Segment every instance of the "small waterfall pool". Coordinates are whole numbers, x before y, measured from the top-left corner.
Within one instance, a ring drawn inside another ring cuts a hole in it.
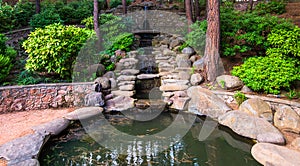
[[[172,126],[174,121],[180,121],[180,123],[188,123],[186,117],[178,119],[179,114],[167,112],[162,112],[159,116],[149,121],[141,121],[133,120],[120,113],[103,114],[103,116],[99,116],[80,123],[74,123],[64,132],[60,135],[49,140],[44,147],[39,158],[40,164],[46,166],[76,166],[99,165],[190,165],[197,166],[201,165],[238,166],[249,166],[260,165],[253,158],[250,153],[250,149],[252,145],[251,141],[234,134],[227,128],[219,126],[204,140],[199,140],[199,135],[205,120],[198,117],[195,118],[190,128],[185,135],[180,135],[181,125],[174,127],[172,134],[166,136],[158,135],[166,130],[171,130],[168,127]],[[117,132],[125,133],[128,137],[117,134]],[[87,128],[98,128],[91,132]],[[147,137],[151,139],[143,139]]]

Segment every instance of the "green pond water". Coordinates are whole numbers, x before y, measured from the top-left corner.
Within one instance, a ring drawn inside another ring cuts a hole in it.
[[[204,165],[229,166],[249,166],[260,165],[253,158],[250,153],[251,146],[251,141],[233,134],[233,132],[226,128],[218,125],[214,121],[192,115],[168,113],[162,113],[152,120],[144,121],[132,120],[131,115],[123,115],[119,113],[114,114],[100,115],[88,120],[72,123],[70,127],[60,135],[49,140],[44,147],[40,155],[39,160],[41,165],[50,166],[78,166],[101,165],[191,165],[195,166]]]

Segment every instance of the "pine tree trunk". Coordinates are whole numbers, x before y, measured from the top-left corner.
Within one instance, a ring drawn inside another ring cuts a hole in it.
[[[94,0],[94,9],[93,13],[94,27],[95,32],[98,38],[99,39],[100,39],[100,35],[99,22],[99,11],[98,4],[98,0]]]
[[[211,82],[215,81],[216,78],[218,74],[222,74],[221,73],[222,66],[220,65],[221,61],[219,54],[220,40],[220,4],[219,0],[208,0],[207,3],[207,21],[208,25],[206,35],[206,43],[204,55],[205,61],[205,66],[206,70],[207,80]]]
[[[186,16],[188,23],[188,32],[190,32],[191,31],[190,26],[191,25],[193,21],[192,20],[192,11],[191,4],[191,0],[185,0],[185,4]]]
[[[124,15],[128,13],[127,12],[126,0],[122,0],[123,13]]]
[[[36,0],[35,3],[36,1],[36,12],[37,14],[40,13],[41,9],[40,0]]]
[[[200,11],[199,0],[195,0],[195,13],[196,21],[200,21]]]

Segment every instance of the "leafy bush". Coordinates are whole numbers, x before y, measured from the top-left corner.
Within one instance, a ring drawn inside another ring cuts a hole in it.
[[[271,46],[267,50],[267,55],[272,56],[276,56],[274,57],[281,56],[285,56],[296,57],[300,58],[300,28],[296,26],[292,29],[276,29],[274,30],[269,34],[267,39]]]
[[[263,91],[267,93],[271,93],[276,94],[280,93],[280,89],[290,89],[291,84],[295,81],[300,79],[300,64],[298,60],[294,58],[270,57],[251,57],[246,60],[244,64],[234,67],[232,71],[232,75],[238,76],[247,86],[256,91]]]
[[[55,13],[53,10],[49,9],[50,10],[45,10],[38,14],[35,14],[30,21],[30,26],[34,28],[43,28],[48,25],[55,23],[61,23],[63,22],[60,17],[59,14]]]
[[[262,2],[258,3],[255,7],[255,10],[253,10],[259,14],[281,14],[285,12],[286,10],[285,11],[286,2],[285,4],[283,0],[272,0],[268,2]]]
[[[0,34],[0,82],[4,80],[8,75],[13,65],[13,59],[14,59],[16,55],[16,51],[11,47],[6,46],[5,41],[6,43],[7,38],[2,34]]]
[[[6,4],[2,4],[1,2],[3,1],[0,1],[0,28],[0,32],[5,32],[12,29],[15,21],[14,14],[14,10],[12,6]]]
[[[111,0],[109,5],[110,5],[111,8],[114,8],[120,5],[122,5],[122,0]],[[128,5],[133,1],[130,0],[126,0],[126,5]]]
[[[47,26],[43,29],[39,28],[30,34],[28,39],[22,43],[29,56],[25,68],[30,71],[45,72],[50,73],[52,72],[58,74],[61,78],[65,78],[69,79],[71,75],[72,67],[74,61],[80,49],[85,42],[93,33],[92,31],[86,29],[78,28],[74,26],[64,26],[60,24],[54,24]]]
[[[99,24],[102,25],[103,25],[109,21],[113,20],[118,18],[119,17],[112,14],[101,14],[99,20]],[[91,17],[86,18],[80,22],[85,25],[85,27],[89,29],[93,29],[94,27],[94,25],[93,16],[89,16]]]
[[[14,8],[14,15],[16,20],[15,21],[15,25],[16,27],[20,27],[29,25],[29,22],[31,18],[35,13],[35,4],[32,3],[27,0],[23,1],[23,0],[17,3]]]
[[[193,30],[188,34],[187,34],[186,38],[187,38],[186,42],[188,45],[193,47],[197,52],[204,51],[205,43],[206,32],[207,26],[207,21],[204,21],[200,22],[198,21],[191,25],[191,27],[189,27]]]
[[[247,98],[244,93],[243,93],[239,91],[238,91],[233,95],[235,96],[233,96],[236,101],[238,105],[241,105],[246,99],[247,101]]]

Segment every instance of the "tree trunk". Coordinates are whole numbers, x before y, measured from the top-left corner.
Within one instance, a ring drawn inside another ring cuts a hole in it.
[[[195,9],[194,0],[190,0],[191,2],[191,8],[192,18],[192,22],[195,22],[195,18],[196,20],[195,15]]]
[[[35,3],[36,1],[36,14],[40,13],[41,9],[40,0],[36,0]]]
[[[99,22],[99,11],[98,4],[98,0],[94,0],[94,9],[93,13],[94,27],[95,32],[98,38],[99,39],[100,39],[100,35]]]
[[[122,0],[123,13],[124,15],[128,13],[127,12],[126,0]]]
[[[185,0],[185,4],[186,16],[188,23],[188,32],[191,32],[190,26],[192,23],[192,11],[191,4],[191,0]]]
[[[252,12],[253,8],[253,0],[249,0],[250,11]]]
[[[207,78],[207,80],[211,82],[215,81],[217,75],[222,73],[223,71],[222,70],[223,68],[221,64],[221,60],[219,55],[220,39],[220,1],[218,0],[208,0],[207,3],[207,23],[208,25],[206,35],[206,43],[204,55],[205,61],[205,66]]]
[[[196,21],[200,21],[200,11],[199,0],[195,0],[195,13]]]

